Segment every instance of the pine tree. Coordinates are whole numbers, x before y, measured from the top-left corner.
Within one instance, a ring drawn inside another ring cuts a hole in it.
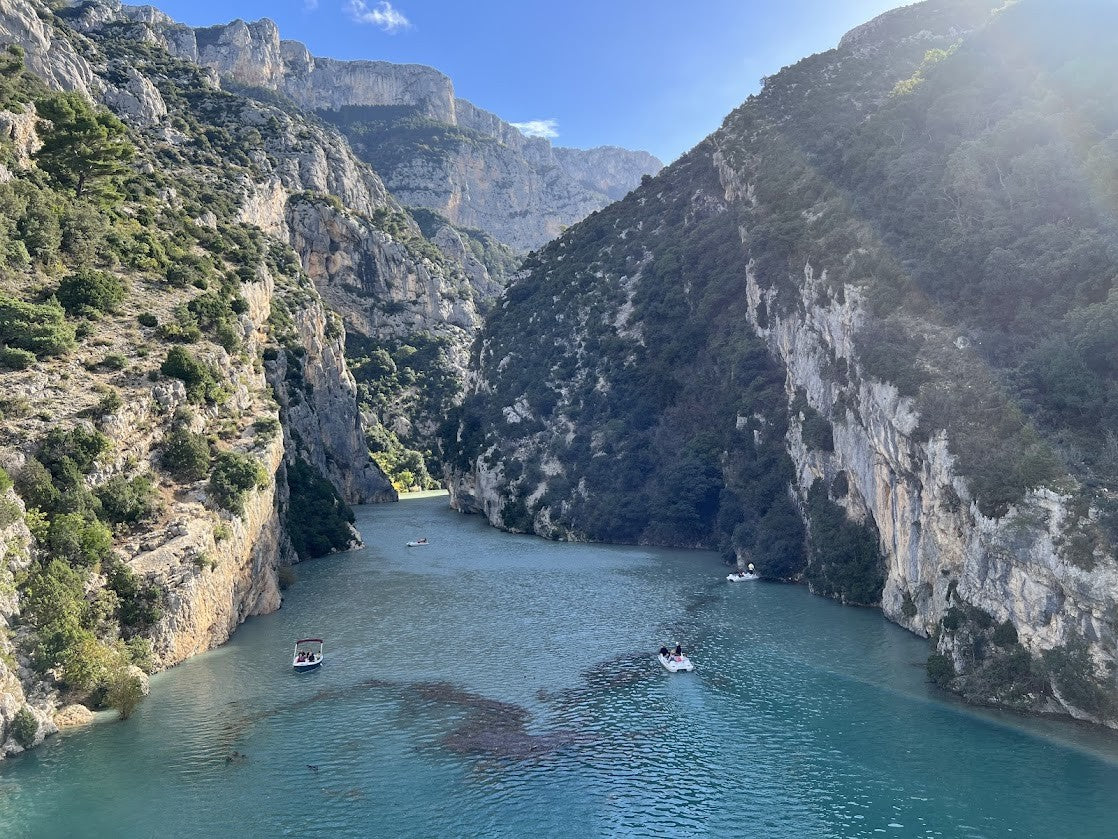
[[[92,182],[115,178],[125,171],[124,165],[134,157],[135,149],[128,139],[125,125],[107,110],[96,108],[78,92],[65,92],[36,102],[38,113],[46,122],[39,122],[44,144],[35,157],[39,166],[62,187],[74,189],[76,197],[81,197]]]

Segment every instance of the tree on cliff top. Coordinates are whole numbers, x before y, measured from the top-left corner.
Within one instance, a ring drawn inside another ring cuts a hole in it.
[[[44,144],[34,157],[39,166],[64,188],[73,188],[79,198],[93,182],[99,182],[100,191],[112,194],[111,184],[124,170],[124,165],[134,157],[135,149],[128,139],[125,125],[107,110],[96,108],[78,92],[66,92],[39,100],[36,104],[39,115],[50,124],[39,123]]]

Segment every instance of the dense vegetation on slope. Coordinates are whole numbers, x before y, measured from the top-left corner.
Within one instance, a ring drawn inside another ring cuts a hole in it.
[[[784,451],[783,377],[758,340],[740,326],[745,316],[743,297],[727,291],[746,268],[736,212],[722,204],[707,144],[622,201],[599,212],[525,263],[526,277],[514,285],[488,319],[478,360],[494,389],[469,395],[461,410],[460,425],[447,424],[460,469],[479,456],[500,469],[507,500],[502,515],[506,526],[530,531],[539,512],[549,516],[542,532],[607,541],[721,546],[725,552],[754,555],[772,576],[794,576],[804,568],[803,528],[788,491],[792,467]]]
[[[478,359],[484,386],[468,400],[454,447],[460,469],[484,452],[489,466],[500,463],[509,499],[502,516],[508,526],[607,539],[709,544],[720,531],[719,494],[732,491],[734,444],[725,417],[753,415],[741,394],[761,369],[737,371],[739,348],[749,345],[742,286],[747,262],[761,285],[779,288],[775,311],[757,313],[762,320],[806,304],[797,289],[808,263],[840,299],[844,282],[862,287],[872,317],[860,336],[863,371],[916,397],[925,435],[942,428],[983,513],[997,518],[1034,486],[1059,484],[1070,469],[1089,489],[1114,481],[1115,336],[1114,133],[1118,116],[1106,82],[1117,68],[1106,34],[1116,12],[1108,4],[1084,2],[1076,15],[1029,1],[991,12],[997,4],[939,2],[913,13],[948,17],[978,32],[929,51],[922,38],[888,37],[888,27],[907,25],[900,12],[884,18],[872,40],[805,60],[766,80],[765,90],[732,114],[712,141],[618,204],[592,217],[525,263],[526,272],[489,319]],[[724,205],[709,157],[716,151],[749,189],[748,199]],[[1084,514],[1080,562],[1107,548],[1108,535]],[[824,448],[826,420],[796,408],[806,443]],[[1105,493],[1094,493],[1104,526],[1118,524]],[[823,504],[804,503],[808,519],[827,519]],[[837,381],[852,387],[856,371],[834,370]]]
[[[810,60],[773,78],[763,94],[728,117],[725,133],[754,139],[749,147],[724,141],[729,159],[751,178],[760,209],[749,227],[750,250],[765,281],[782,282],[781,258],[808,259],[834,283],[861,283],[878,320],[864,333],[861,356],[868,370],[916,397],[927,430],[946,427],[959,462],[986,514],[999,516],[1030,487],[1056,480],[1067,468],[1092,485],[1114,480],[1115,368],[1107,348],[1114,344],[1115,303],[1111,294],[1118,243],[1114,225],[1115,130],[1118,116],[1108,85],[1117,61],[1106,33],[1116,14],[1108,3],[1077,3],[1078,11],[1024,2],[998,12],[984,29],[947,51],[933,51],[869,119],[851,122],[843,95],[824,102],[801,93]],[[806,201],[824,209],[806,224],[799,212]],[[747,148],[767,164],[754,166],[742,156]]]
[[[305,297],[307,281],[289,251],[236,219],[236,204],[225,185],[251,168],[243,149],[262,142],[259,129],[242,126],[236,135],[222,125],[239,108],[239,100],[204,84],[198,69],[170,59],[155,47],[109,36],[102,44],[117,60],[144,68],[158,81],[165,100],[178,106],[174,122],[184,141],[170,144],[133,129],[76,93],[53,93],[22,67],[22,51],[11,47],[0,62],[0,109],[27,114],[42,144],[29,159],[14,130],[0,138],[0,162],[10,176],[0,187],[0,363],[7,371],[0,406],[0,445],[32,454],[11,477],[27,510],[25,520],[38,548],[15,580],[22,609],[19,639],[34,668],[92,704],[111,703],[127,716],[140,693],[132,664],[150,670],[153,656],[146,634],[164,614],[166,591],[151,575],[140,576],[122,559],[115,547],[161,524],[180,485],[202,486],[215,511],[241,511],[247,491],[272,481],[261,465],[259,447],[279,428],[273,416],[255,417],[276,427],[245,428],[254,418],[229,403],[233,383],[217,367],[222,363],[260,364],[247,355],[242,315],[247,309],[241,285],[258,280],[263,269]],[[172,418],[152,465],[117,450],[121,443],[108,435],[126,401],[165,378],[182,380],[188,399],[206,412],[208,422],[186,409]],[[44,371],[72,393],[63,400],[28,399]],[[19,509],[4,502],[3,528],[19,517]],[[343,524],[353,516],[343,505],[336,513]],[[337,546],[309,543],[305,554]],[[195,559],[201,573],[211,561],[203,555]],[[218,523],[214,536],[227,539],[228,529]],[[262,393],[262,410],[276,408]],[[2,474],[0,493],[13,483]]]

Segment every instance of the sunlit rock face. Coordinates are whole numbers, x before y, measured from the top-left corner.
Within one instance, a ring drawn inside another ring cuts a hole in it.
[[[276,25],[267,19],[251,23],[240,21],[196,30],[126,7],[121,11],[84,16],[84,25],[94,27],[122,16],[137,23],[172,54],[211,68],[232,84],[273,90],[309,111],[321,111],[328,121],[335,110],[356,107],[370,109],[380,120],[388,110],[401,117],[424,120],[443,136],[438,155],[421,145],[383,154],[374,143],[358,152],[375,167],[392,193],[403,205],[433,209],[458,226],[486,231],[520,252],[538,247],[572,224],[635,187],[643,176],[656,173],[663,165],[651,154],[610,147],[585,150],[553,147],[547,138],[525,136],[515,126],[455,95],[451,79],[429,66],[374,61],[343,61],[313,56],[301,42],[281,39]]]

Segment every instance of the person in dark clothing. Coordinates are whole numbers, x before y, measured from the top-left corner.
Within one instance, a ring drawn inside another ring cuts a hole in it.
[[[668,649],[664,646],[662,646],[659,651],[659,655],[667,659],[669,653]]]
[[[674,655],[677,657],[681,657],[683,654],[681,645],[678,642],[674,650]]]

